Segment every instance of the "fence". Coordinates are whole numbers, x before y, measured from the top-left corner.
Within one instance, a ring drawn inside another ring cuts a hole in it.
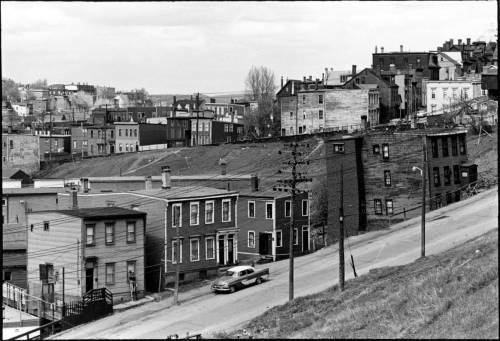
[[[2,283],[3,303],[9,306],[32,315],[49,320],[56,320],[62,318],[62,305],[57,303],[48,302],[38,297],[28,294],[27,290],[16,286],[7,282]]]

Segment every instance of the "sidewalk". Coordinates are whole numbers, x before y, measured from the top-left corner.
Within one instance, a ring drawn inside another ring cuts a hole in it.
[[[152,296],[147,295],[147,296],[138,300],[132,301],[127,302],[119,304],[113,306],[113,313],[118,312],[130,309],[131,308],[137,307],[147,303],[155,300],[156,299]]]

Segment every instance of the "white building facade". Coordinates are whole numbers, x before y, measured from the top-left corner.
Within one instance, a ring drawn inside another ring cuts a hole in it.
[[[426,81],[426,94],[427,114],[438,114],[460,101],[467,101],[484,95],[481,89],[481,82],[474,80],[444,80],[440,81]]]

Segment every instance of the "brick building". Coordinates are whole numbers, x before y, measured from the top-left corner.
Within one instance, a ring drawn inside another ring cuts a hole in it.
[[[446,204],[460,200],[460,189],[477,178],[476,166],[467,164],[466,131],[445,130],[441,129],[434,131],[371,132],[343,138],[335,138],[326,141],[327,181],[329,192],[328,207],[329,239],[337,235],[339,218],[340,179],[341,167],[344,173],[344,225],[349,236],[361,231],[374,229],[421,214],[417,207],[421,204],[422,191],[420,173],[412,170],[413,167],[422,167],[422,135],[427,139],[427,208],[434,209]]]
[[[495,42],[476,41],[471,43],[471,38],[467,38],[464,42],[459,38],[457,44],[455,44],[453,38],[447,41],[437,48],[438,52],[460,52],[463,63],[462,70],[463,74],[469,74],[473,73],[478,74],[482,73],[484,66],[493,64],[494,58],[494,52],[497,47],[497,43]]]
[[[115,122],[115,137],[116,153],[131,152],[160,148],[161,149],[166,148],[168,141],[168,126],[160,124],[154,124],[130,122]]]
[[[115,153],[115,126],[111,124],[103,125],[98,126],[92,125],[71,126],[71,148],[72,154],[77,154],[83,156],[92,156],[107,155]]]
[[[55,274],[55,282],[49,291],[54,291],[56,300],[62,297],[62,268],[65,268],[65,295],[67,300],[78,299],[89,290],[106,287],[113,293],[114,304],[131,299],[129,279],[129,270],[135,275],[137,298],[144,296],[144,266],[146,213],[118,207],[103,207],[79,208],[75,206],[71,209],[28,213],[28,247],[27,268],[28,274],[38,274],[40,264],[52,264]],[[29,276],[28,285],[31,294],[42,297],[42,282],[35,276]]]
[[[40,140],[38,136],[19,134],[2,134],[2,168],[11,168],[21,169],[27,173],[30,174],[40,169]]]

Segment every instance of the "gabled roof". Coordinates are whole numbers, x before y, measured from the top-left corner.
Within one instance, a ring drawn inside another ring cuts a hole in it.
[[[440,55],[456,65],[460,65],[461,67],[462,63],[461,52],[441,52]]]
[[[12,176],[17,175],[24,177],[29,177],[29,175],[25,172],[23,170],[14,168],[15,169],[7,168],[2,168],[2,178],[12,178]]]
[[[354,83],[356,78],[362,74],[366,72],[369,73],[375,77],[381,82],[385,84],[386,86],[390,87],[391,85],[391,83],[381,77],[375,72],[370,68],[365,68],[353,76],[352,77],[352,78],[345,82],[344,85],[345,85],[350,82],[352,82]],[[364,85],[362,84],[357,84],[355,83],[356,86],[360,85]],[[368,84],[363,84],[366,85]]]

